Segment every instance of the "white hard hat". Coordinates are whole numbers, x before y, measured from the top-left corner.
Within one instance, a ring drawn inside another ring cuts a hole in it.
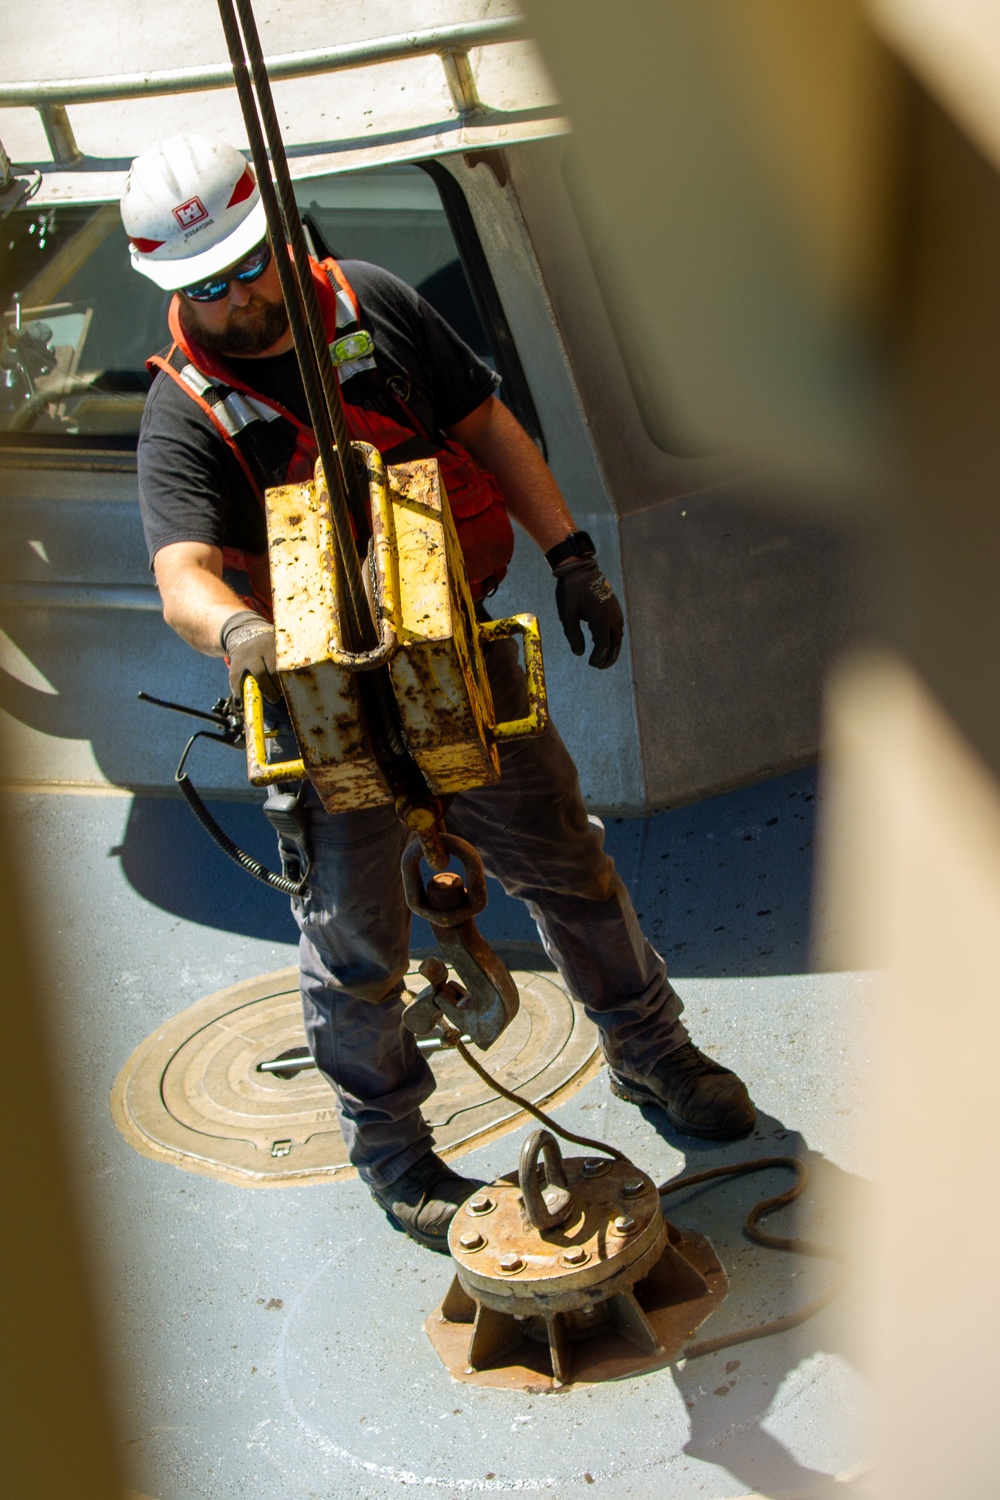
[[[181,135],[162,140],[133,160],[121,201],[121,218],[129,236],[132,267],[167,291],[204,281],[238,262],[266,237],[266,220],[254,172],[241,153],[222,141],[198,135]]]

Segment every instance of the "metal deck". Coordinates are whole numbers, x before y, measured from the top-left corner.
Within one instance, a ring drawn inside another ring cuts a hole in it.
[[[11,793],[8,812],[40,918],[37,949],[48,974],[44,1004],[51,1026],[103,1308],[127,1470],[136,1494],[155,1500],[332,1497],[384,1500],[417,1490],[444,1497],[525,1492],[635,1500],[862,1493],[868,1449],[866,1384],[844,1334],[849,1296],[797,1330],[634,1379],[538,1397],[453,1383],[421,1326],[449,1282],[449,1265],[393,1231],[357,1179],[310,1187],[244,1189],[140,1157],[113,1128],[107,1100],[116,1074],[134,1047],[163,1021],[209,992],[294,962],[294,929],[284,901],[238,874],[208,842],[178,800],[95,791]],[[601,1074],[556,1111],[569,1126],[613,1141],[659,1181],[680,1171],[763,1154],[800,1153],[812,1170],[812,1189],[774,1228],[829,1239],[870,1193],[859,1121],[871,983],[865,975],[808,973],[809,887],[816,776],[808,770],[654,818],[609,822],[608,841],[652,939],[665,951],[695,1039],[743,1073],[761,1110],[756,1137],[727,1147],[692,1142],[611,1095]],[[755,1248],[739,1236],[742,1216],[754,1201],[788,1186],[788,1174],[776,1171],[672,1198],[671,1217],[709,1234],[731,1277],[730,1297],[702,1334],[745,1326],[793,1309],[831,1280],[831,1265]],[[496,943],[540,963],[528,916],[493,884],[483,928]],[[270,857],[268,829],[254,806],[230,802],[216,808],[229,829],[256,852]],[[523,1130],[461,1157],[462,1170],[488,1177],[514,1166]],[[429,946],[429,935],[415,923],[414,949]]]

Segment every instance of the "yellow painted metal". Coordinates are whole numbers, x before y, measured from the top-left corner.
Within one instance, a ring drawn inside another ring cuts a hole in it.
[[[243,699],[248,777],[251,785],[258,787],[285,780],[302,779],[306,774],[305,762],[300,758],[282,762],[268,762],[262,694],[256,679],[248,675],[243,682]]]
[[[480,622],[478,628],[480,641],[484,643],[517,635],[522,637],[529,713],[523,718],[494,724],[491,735],[496,743],[542,734],[548,726],[547,693],[544,672],[541,637],[537,618],[530,614],[522,613],[517,615],[487,622]]]
[[[356,444],[356,452],[367,467],[372,505],[373,534],[378,592],[374,612],[379,629],[380,645],[370,653],[353,653],[345,648],[341,625],[343,617],[329,498],[320,465],[313,481],[268,489],[266,507],[277,660],[282,688],[307,774],[329,812],[392,803],[392,794],[365,732],[356,674],[384,664],[397,643],[397,590],[385,469],[376,448]],[[291,777],[292,772],[269,767],[265,779],[256,781],[247,760],[252,785]]]
[[[357,674],[387,664],[406,743],[432,794],[442,796],[499,780],[498,743],[542,732],[548,723],[538,622],[529,614],[487,623],[477,623],[459,544],[436,460],[427,458],[385,468],[375,448],[355,443],[354,450],[367,467],[373,516],[373,556],[367,582],[380,645],[367,654],[346,651],[341,634],[340,573],[336,565],[328,496],[319,465],[313,482],[269,489],[266,503],[278,670],[302,760],[268,764],[261,698],[255,683],[246,695],[248,778],[257,786],[308,775],[328,812],[392,803],[393,796],[364,729]],[[522,719],[497,724],[482,654],[482,643],[515,635],[523,637],[530,712]]]
[[[499,762],[492,735],[495,715],[464,565],[436,460],[425,459],[390,467],[390,495],[399,573],[400,623],[399,646],[390,664],[392,683],[409,747],[432,793],[441,796],[499,780]]]

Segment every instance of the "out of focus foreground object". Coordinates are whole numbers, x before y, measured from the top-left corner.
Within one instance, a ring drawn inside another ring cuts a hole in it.
[[[842,446],[847,428],[870,419],[867,337],[886,297],[893,223],[890,182],[900,127],[898,73],[855,0],[764,0],[749,7],[736,0],[637,0],[611,17],[600,0],[527,0],[525,11],[571,119],[577,163],[573,186],[592,250],[616,288],[619,318],[646,378],[646,400],[661,424],[674,429],[682,451],[718,452],[738,445],[750,455],[817,472]]]
[[[90,1296],[70,1187],[50,1051],[37,998],[43,991],[30,967],[30,944],[11,876],[13,865],[7,848],[0,851],[0,994],[3,1004],[5,1044],[11,1057],[31,1058],[31,1065],[12,1068],[3,1091],[3,1139],[8,1143],[5,1168],[6,1216],[1,1271],[5,1292],[4,1325],[5,1390],[2,1406],[5,1491],[38,1500],[109,1500],[122,1495]]]
[[[878,652],[845,662],[828,697],[828,775],[831,785],[816,939],[828,962],[882,967],[886,1041],[873,1061],[883,1138],[887,1210],[875,1240],[870,1327],[880,1379],[883,1455],[880,1494],[912,1500],[996,1492],[1000,1478],[990,1363],[1000,1332],[1000,1293],[975,1271],[993,1261],[998,1216],[991,1184],[1000,1129],[993,1100],[1000,1038],[996,994],[1000,953],[1000,219],[1000,9],[995,3],[883,0],[878,4],[783,0],[642,0],[609,16],[594,0],[526,0],[525,9],[572,119],[592,238],[621,290],[622,316],[657,376],[650,400],[668,401],[695,443],[737,443],[786,474],[789,504],[819,499],[875,520],[869,542],[881,614]],[[927,1225],[931,1183],[934,1223],[956,1229],[945,1234]]]

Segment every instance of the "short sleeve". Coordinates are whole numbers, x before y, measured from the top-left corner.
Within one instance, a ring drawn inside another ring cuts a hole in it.
[[[260,508],[236,462],[219,436],[208,426],[195,403],[162,371],[150,390],[140,428],[137,458],[140,509],[150,562],[162,547],[178,541],[197,541],[218,547],[229,546],[260,553],[266,546],[264,523]]]

